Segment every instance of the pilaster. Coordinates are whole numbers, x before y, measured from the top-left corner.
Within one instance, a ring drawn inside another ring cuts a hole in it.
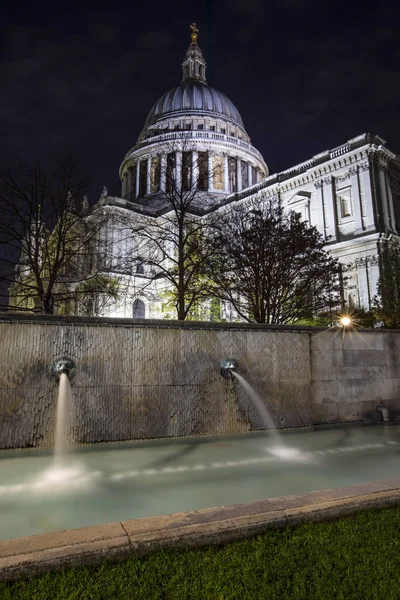
[[[353,166],[349,169],[351,184],[351,190],[353,203],[353,207],[355,223],[355,235],[360,234],[363,230],[362,216],[361,197],[359,179],[358,166]]]
[[[381,164],[378,169],[379,177],[379,188],[380,192],[381,202],[383,217],[383,223],[385,231],[391,230],[389,215],[389,210],[387,192],[386,188],[385,173],[386,169]]]
[[[388,202],[390,219],[391,223],[391,228],[394,233],[398,234],[396,227],[396,221],[394,212],[393,199],[391,188],[389,184],[389,180],[387,172],[386,172],[385,176],[385,180]]]
[[[322,235],[324,240],[326,240],[326,230],[327,224],[326,226],[325,212],[323,200],[322,185],[322,180],[316,180],[314,183],[315,188],[316,200],[316,210],[317,220],[315,224],[318,230]]]
[[[333,181],[331,176],[324,178],[323,183],[323,197],[325,212],[325,230],[327,239],[332,242],[337,240],[337,219],[335,202],[333,185]]]
[[[365,230],[375,230],[375,222],[373,201],[371,176],[370,169],[370,165],[368,160],[360,165],[360,181],[363,194],[363,222]]]

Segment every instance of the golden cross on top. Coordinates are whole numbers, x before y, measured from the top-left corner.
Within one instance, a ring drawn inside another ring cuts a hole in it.
[[[192,43],[197,43],[197,34],[199,30],[197,29],[196,24],[197,23],[193,23],[189,26],[192,31],[191,38]]]

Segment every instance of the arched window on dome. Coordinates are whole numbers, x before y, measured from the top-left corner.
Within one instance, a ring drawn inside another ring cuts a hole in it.
[[[136,270],[136,274],[145,275],[145,271],[143,263],[141,263],[137,265]]]
[[[145,304],[142,300],[138,299],[136,299],[133,304],[133,318],[140,319],[144,319],[146,311]]]

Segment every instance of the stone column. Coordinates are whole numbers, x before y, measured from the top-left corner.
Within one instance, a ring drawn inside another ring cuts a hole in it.
[[[182,152],[178,150],[175,154],[175,183],[176,189],[177,189],[179,193],[181,191],[182,183]]]
[[[198,155],[198,151],[192,151],[192,158],[191,179],[191,187],[192,189],[196,189],[198,188],[199,180],[198,182],[199,176]]]
[[[334,194],[332,176],[324,178],[323,195],[326,221],[325,225],[325,229],[327,238],[332,242],[337,240],[337,223],[336,204]]]
[[[163,153],[160,158],[160,190],[165,193],[166,189],[166,176],[167,162],[167,158],[165,154]]]
[[[240,192],[242,189],[242,181],[241,164],[241,160],[238,156],[236,160],[236,164],[237,184],[237,192]]]
[[[228,158],[228,154],[224,154],[224,191],[227,193],[229,193],[229,177]]]
[[[351,190],[353,203],[353,207],[355,223],[355,234],[361,233],[363,230],[362,216],[361,207],[361,198],[359,182],[358,167],[353,165],[349,170],[351,178]]]
[[[146,195],[149,195],[151,192],[151,157],[148,157],[147,159],[146,172]]]
[[[325,212],[323,200],[322,187],[322,180],[316,180],[314,183],[315,188],[316,200],[316,209],[317,221],[315,224],[318,230],[322,235],[324,240],[326,240],[326,232],[327,226],[325,216]]]
[[[127,177],[126,173],[125,173],[122,179],[122,190],[121,194],[124,199],[127,197]]]
[[[363,193],[363,206],[364,228],[367,230],[371,230],[375,229],[375,223],[373,203],[372,187],[370,167],[368,160],[360,165],[360,181]]]
[[[247,163],[248,177],[248,185],[249,187],[252,186],[253,182],[252,181],[252,165],[249,163]]]
[[[213,189],[213,173],[212,156],[213,156],[211,151],[208,151],[208,190],[210,193]]]
[[[136,164],[136,180],[135,185],[136,189],[135,198],[139,198],[139,191],[140,173],[140,166],[141,162],[139,159]]]

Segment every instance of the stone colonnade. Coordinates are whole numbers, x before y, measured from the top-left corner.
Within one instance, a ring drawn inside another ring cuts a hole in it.
[[[236,156],[231,156],[227,153],[192,151],[188,152],[177,151],[170,153],[158,153],[152,156],[140,158],[125,171],[122,181],[122,197],[131,200],[140,198],[159,191],[168,193],[171,180],[187,189],[197,188],[208,192],[235,193],[247,188],[261,180],[262,174],[260,168]]]

